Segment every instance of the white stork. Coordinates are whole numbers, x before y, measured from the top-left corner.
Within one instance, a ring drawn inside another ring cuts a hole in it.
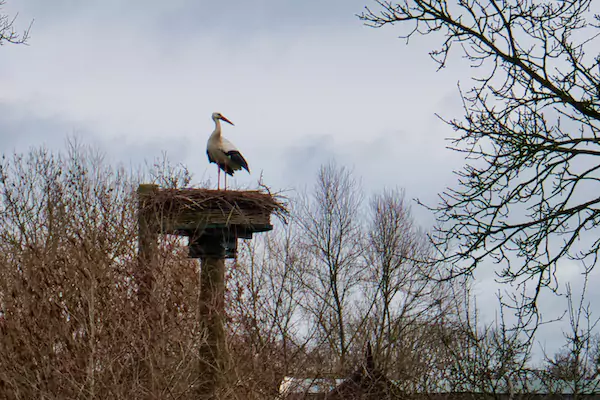
[[[229,141],[222,137],[220,119],[232,125],[235,125],[220,113],[216,112],[212,114],[212,118],[215,123],[215,129],[209,138],[207,144],[207,155],[210,163],[216,163],[218,172],[218,189],[220,189],[220,170],[225,171],[225,190],[226,188],[226,179],[227,174],[233,176],[234,172],[238,170],[244,169],[250,173],[247,162],[237,148]]]

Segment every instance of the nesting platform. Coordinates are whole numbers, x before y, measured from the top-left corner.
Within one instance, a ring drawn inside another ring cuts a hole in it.
[[[237,238],[250,239],[254,233],[272,230],[271,215],[282,215],[284,208],[272,195],[258,191],[213,190],[205,189],[160,189],[155,185],[140,185],[138,192],[140,217],[151,230],[159,233],[189,236],[189,257],[194,258],[212,257],[221,258],[234,258],[237,250]]]

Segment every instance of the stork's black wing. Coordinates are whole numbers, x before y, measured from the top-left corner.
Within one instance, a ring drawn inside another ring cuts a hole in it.
[[[232,161],[233,162],[239,165],[247,171],[249,172],[249,168],[247,163],[243,156],[242,155],[238,150],[232,150],[227,152],[226,153],[226,154]]]

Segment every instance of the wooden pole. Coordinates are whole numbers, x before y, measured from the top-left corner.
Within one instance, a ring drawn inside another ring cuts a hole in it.
[[[136,278],[138,285],[138,301],[143,323],[143,339],[147,351],[141,360],[141,379],[147,392],[147,398],[152,399],[155,392],[153,376],[154,372],[153,368],[154,346],[156,335],[155,331],[157,318],[157,312],[152,295],[158,238],[159,227],[156,214],[146,209],[146,202],[158,189],[158,185],[144,184],[138,187],[138,230],[138,262],[136,274]]]
[[[210,241],[213,248],[212,254],[223,254],[223,256],[206,256],[201,259],[200,286],[200,300],[199,309],[202,338],[199,348],[200,373],[198,391],[198,399],[220,399],[220,390],[225,379],[227,354],[224,324],[224,313],[225,271],[224,250],[221,237],[211,237]]]
[[[138,197],[139,201],[138,210],[138,224],[139,229],[138,236],[138,254],[139,258],[137,276],[139,288],[138,297],[141,304],[151,304],[151,294],[153,283],[153,265],[155,262],[155,257],[157,248],[159,227],[156,220],[157,216],[152,212],[146,211],[145,206],[145,201],[158,190],[158,186],[150,184],[141,184],[138,189]]]

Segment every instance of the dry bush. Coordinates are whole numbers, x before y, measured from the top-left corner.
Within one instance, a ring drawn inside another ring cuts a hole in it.
[[[160,244],[152,296],[155,307],[155,318],[149,318],[137,297],[136,267],[137,229],[135,190],[138,178],[122,169],[105,166],[101,156],[76,144],[70,144],[66,154],[52,154],[44,149],[31,150],[28,154],[2,158],[0,166],[0,354],[0,391],[4,398],[163,398],[185,396],[198,378],[196,349],[199,338],[197,319],[197,266],[188,260],[177,240],[166,237]],[[149,331],[153,332],[156,340],[151,343],[146,340]]]

